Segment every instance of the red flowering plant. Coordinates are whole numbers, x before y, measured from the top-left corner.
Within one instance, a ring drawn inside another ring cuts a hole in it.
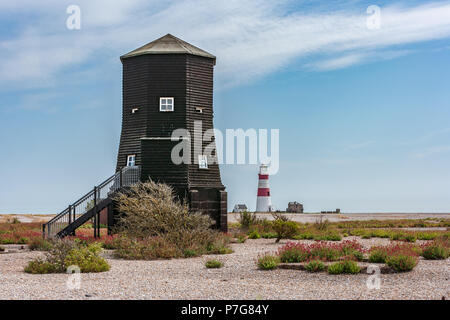
[[[349,240],[337,243],[322,241],[318,241],[311,244],[298,243],[294,242],[289,242],[278,250],[278,254],[282,262],[301,262],[313,260],[329,261],[346,260],[363,260],[366,250],[356,240],[348,241]]]

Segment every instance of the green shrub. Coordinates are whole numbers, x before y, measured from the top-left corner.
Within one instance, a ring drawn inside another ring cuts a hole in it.
[[[195,250],[189,249],[185,249],[184,252],[184,257],[186,257],[186,258],[198,256],[197,252]]]
[[[319,272],[325,270],[325,266],[323,262],[319,260],[313,260],[308,263],[307,263],[305,267],[307,271],[312,272]]]
[[[246,235],[238,235],[237,238],[237,242],[240,243],[245,243],[245,242],[247,239]]]
[[[101,245],[97,243],[92,244],[88,246],[82,246],[68,239],[51,241],[49,250],[46,254],[45,259],[39,258],[28,263],[24,270],[25,272],[35,274],[58,273],[64,273],[69,266],[75,265],[79,267],[82,272],[101,272],[109,270],[109,265],[99,254],[101,251]]]
[[[277,234],[273,232],[266,232],[268,233],[263,233],[261,236],[262,238],[269,239],[277,238]]]
[[[430,245],[425,247],[422,252],[422,255],[425,259],[430,260],[443,260],[448,258],[449,256],[449,249],[444,246],[440,244],[432,244]]]
[[[261,237],[258,231],[257,230],[253,230],[249,233],[248,238],[251,239],[257,239],[261,238]]]
[[[290,239],[294,237],[298,232],[299,231],[299,227],[297,223],[292,221],[288,221],[276,220],[277,221],[273,221],[273,225],[272,225],[274,230],[277,235],[276,242],[278,242],[282,239]]]
[[[417,239],[418,238],[414,235],[412,234],[408,234],[404,236],[404,240],[408,242],[415,242]]]
[[[274,269],[278,266],[279,262],[279,258],[276,256],[268,254],[266,254],[264,255],[259,257],[257,261],[257,265],[260,270],[270,270]]]
[[[323,235],[319,236],[315,236],[314,239],[316,240],[333,241],[338,241],[342,240],[342,236],[340,234],[336,233],[330,233]]]
[[[405,272],[410,271],[417,265],[418,261],[418,257],[416,256],[402,254],[398,254],[396,255],[388,256],[386,260],[386,264],[393,269],[398,272]]]
[[[301,233],[299,234],[298,234],[294,236],[293,235],[293,239],[298,240],[311,240],[315,239],[315,236],[313,234],[309,233]]]
[[[240,213],[239,218],[239,222],[242,228],[248,229],[258,221],[256,214],[250,212],[244,211]]]
[[[359,273],[361,269],[355,261],[348,260],[344,260],[344,261],[337,262],[332,264],[328,267],[328,273],[331,274],[343,274],[341,273],[350,274],[355,274]]]
[[[76,248],[70,251],[65,260],[65,264],[66,268],[70,266],[79,266],[81,273],[97,272],[101,272],[108,271],[110,268],[109,264],[98,254],[102,251],[101,244],[95,243],[85,247]]]
[[[54,264],[43,259],[38,258],[38,259],[29,262],[27,266],[26,266],[24,270],[26,273],[35,274],[42,274],[57,273],[61,273],[62,271]]]
[[[388,256],[387,252],[385,250],[379,249],[373,249],[375,250],[371,250],[369,256],[369,262],[374,263],[385,263]]]
[[[206,268],[221,268],[223,265],[223,263],[217,260],[213,259],[214,260],[208,260],[205,264]]]
[[[315,229],[322,231],[326,230],[330,227],[330,223],[328,219],[323,220],[323,216],[321,214],[320,218],[316,219],[316,220],[313,225]]]
[[[342,274],[344,271],[344,267],[342,263],[341,262],[337,262],[328,266],[327,270],[329,274]]]

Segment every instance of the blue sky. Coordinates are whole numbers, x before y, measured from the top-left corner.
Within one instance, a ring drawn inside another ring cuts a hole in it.
[[[56,0],[40,1],[24,0],[0,3],[0,172],[0,213],[56,213],[114,172],[121,124],[121,65],[119,56],[167,33],[171,33],[216,55],[215,84],[215,124],[218,129],[255,128],[280,129],[280,171],[270,178],[272,201],[277,208],[284,209],[289,201],[301,201],[308,212],[340,208],[345,212],[450,212],[450,1],[261,1],[143,1],[66,1]],[[229,195],[229,208],[238,203],[245,203],[253,210],[256,204],[257,170],[256,165],[223,165],[220,170]],[[71,3],[81,7],[81,30],[66,29],[67,8]],[[381,9],[381,29],[369,30],[366,26],[368,5],[378,5]]]

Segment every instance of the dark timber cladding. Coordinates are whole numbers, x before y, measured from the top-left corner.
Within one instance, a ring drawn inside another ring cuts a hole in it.
[[[214,163],[216,154],[214,139],[204,142],[203,150],[194,154],[194,138],[197,133],[201,137],[206,131],[213,128],[213,70],[216,60],[214,56],[188,43],[169,34],[137,49],[121,57],[123,65],[123,116],[122,131],[117,162],[117,171],[127,165],[127,156],[136,155],[135,165],[142,166],[142,180],[150,179],[171,184],[180,196],[188,199],[192,210],[200,210],[211,216],[222,230],[227,229],[227,195],[220,176],[219,166]],[[181,141],[171,141],[172,132],[179,128],[188,130],[191,137],[191,163],[175,165],[171,159],[171,149]],[[207,159],[208,169],[200,168],[197,162],[199,154],[203,154],[205,147],[212,143],[214,147],[213,155]],[[174,111],[160,111],[160,98],[174,98]],[[201,122],[201,131],[195,132],[195,121]]]

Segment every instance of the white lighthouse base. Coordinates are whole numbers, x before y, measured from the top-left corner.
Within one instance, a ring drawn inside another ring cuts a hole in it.
[[[272,211],[271,198],[270,196],[258,196],[257,199],[256,212],[270,212]]]

